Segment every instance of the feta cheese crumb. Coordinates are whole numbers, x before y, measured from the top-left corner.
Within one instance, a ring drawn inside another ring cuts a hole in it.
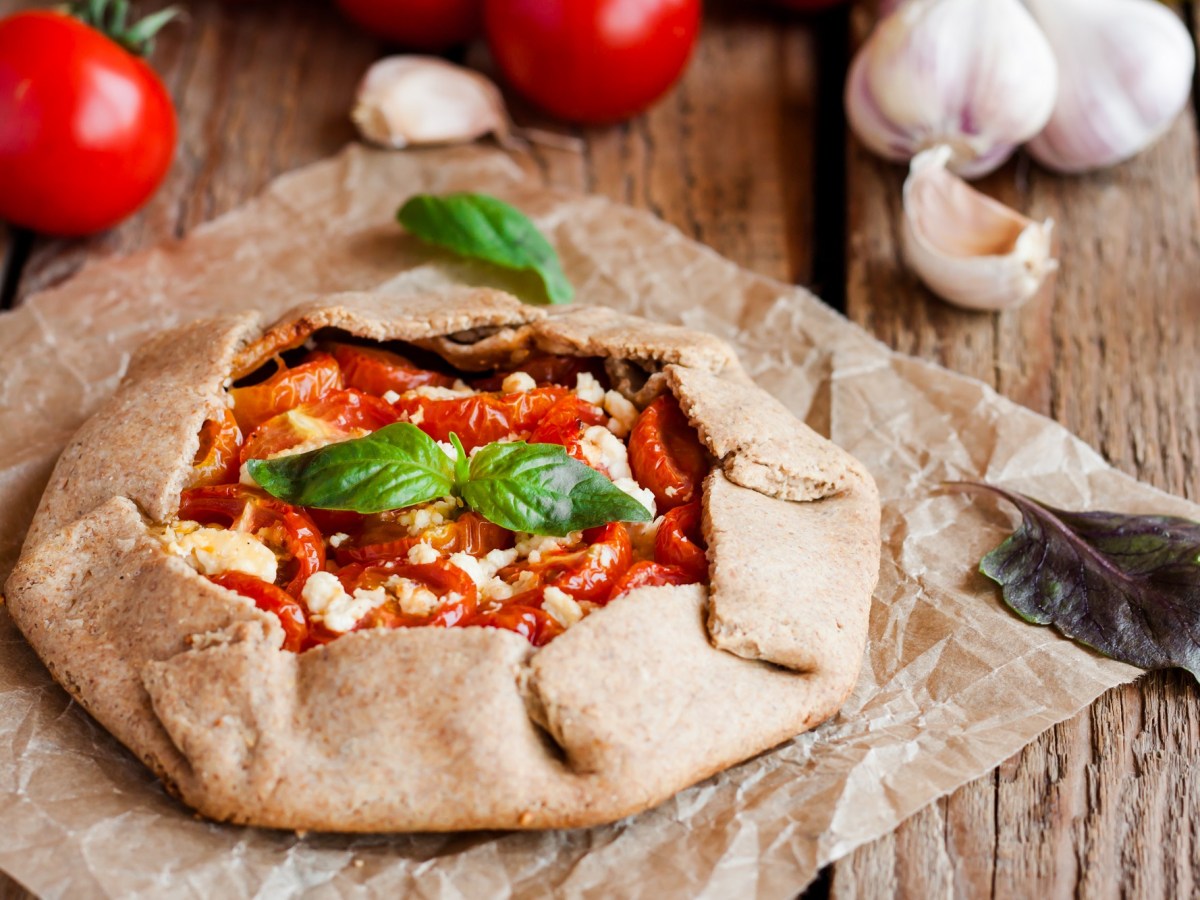
[[[489,552],[486,556],[481,558],[462,552],[451,555],[449,561],[464,571],[476,585],[482,600],[506,599],[514,594],[513,588],[497,576],[497,572],[516,561],[518,552],[514,549],[504,550],[497,549]],[[533,576],[533,572],[522,572],[521,576],[528,575]]]
[[[575,391],[579,398],[599,406],[603,402],[605,393],[603,388],[590,372],[582,372],[577,375]]]
[[[382,587],[370,590],[356,589],[353,596],[347,593],[335,575],[323,571],[312,574],[307,580],[301,593],[301,597],[312,616],[323,623],[328,629],[341,633],[349,631],[366,615],[389,599],[387,592]]]
[[[277,574],[277,561],[275,553],[252,535],[242,532],[210,527],[197,527],[182,534],[177,530],[168,529],[164,537],[167,551],[181,558],[199,573],[206,575],[217,575],[233,571],[245,573],[273,583]]]
[[[458,457],[457,451],[453,444],[449,442],[437,441],[438,445],[450,460],[456,461]]]
[[[409,535],[415,537],[421,535],[425,530],[444,523],[460,505],[460,501],[453,497],[447,497],[432,502],[404,510],[395,514],[396,523],[408,529]]]
[[[424,542],[420,542],[409,549],[407,557],[408,562],[415,565],[435,563],[440,557],[439,554],[429,543]]]
[[[652,491],[643,487],[633,478],[619,478],[614,480],[614,485],[640,503],[647,509],[651,516],[656,515],[656,502]]]
[[[638,417],[638,410],[625,396],[614,390],[609,390],[604,395],[602,407],[611,418],[607,427],[617,438],[624,438],[629,435]]]
[[[382,395],[382,399],[389,404],[394,404],[400,400],[401,395],[393,390],[388,390]]]
[[[577,531],[563,537],[546,536],[521,533],[517,536],[515,548],[518,558],[526,558],[532,563],[540,563],[544,554],[555,552],[580,543],[582,539],[582,533]]]
[[[583,616],[583,612],[577,601],[567,593],[553,586],[544,588],[543,597],[543,609],[563,627],[568,628],[579,621]]]
[[[526,372],[518,371],[512,373],[504,378],[501,387],[502,393],[517,393],[526,392],[534,389],[537,385],[536,381]]]
[[[449,388],[431,385],[423,385],[406,392],[399,396],[406,398],[421,397],[440,400],[449,399],[457,399],[477,393],[474,389],[466,385],[461,379],[455,381],[454,386]]]
[[[426,587],[418,582],[399,576],[392,576],[385,584],[388,592],[395,596],[402,612],[415,617],[425,617],[430,615],[441,606],[443,600]],[[445,602],[456,602],[462,599],[460,594],[452,592],[445,597]]]
[[[644,559],[649,560],[654,560],[656,538],[664,517],[660,516],[649,522],[627,523],[626,527],[630,537],[634,558],[638,560]]]
[[[623,442],[603,425],[590,426],[584,433],[580,445],[581,451],[589,464],[608,475],[612,480],[631,477],[626,446]]]
[[[349,540],[349,534],[339,532],[330,536],[328,540],[329,545],[335,549],[341,546],[345,541]]]

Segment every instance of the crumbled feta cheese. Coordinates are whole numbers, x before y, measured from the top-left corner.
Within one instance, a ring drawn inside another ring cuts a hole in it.
[[[502,550],[491,550],[484,558],[476,557],[464,552],[456,553],[449,557],[450,562],[464,571],[476,585],[482,599],[505,599],[513,594],[512,587],[496,576],[498,571],[516,561],[518,555],[516,549]]]
[[[330,572],[313,573],[307,580],[301,593],[301,597],[313,618],[319,620],[330,630],[341,633],[349,631],[367,614],[388,600],[388,592],[381,587],[370,590],[356,589],[352,596],[346,592],[338,578]]]
[[[410,536],[418,536],[431,527],[443,524],[446,520],[457,508],[460,504],[459,499],[452,497],[448,497],[401,511],[395,514],[395,521],[400,525],[408,529]]]
[[[438,441],[437,444],[451,461],[456,461],[458,457],[457,451],[453,444],[449,442]]]
[[[593,375],[588,372],[582,372],[577,375],[575,392],[581,399],[599,406],[604,400],[605,392],[603,388]]]
[[[663,521],[663,517],[661,516],[650,522],[627,523],[626,527],[630,537],[634,559],[642,559],[653,560],[655,553],[655,543],[659,529]]]
[[[389,404],[394,404],[401,399],[401,395],[393,390],[388,390],[382,395],[382,399]]]
[[[349,534],[339,532],[330,536],[328,540],[329,545],[335,549],[341,546],[345,541],[349,540]]]
[[[210,527],[198,527],[181,534],[178,529],[168,530],[164,538],[168,552],[180,557],[203,575],[216,575],[233,571],[249,574],[268,582],[274,582],[277,574],[277,561],[275,553],[252,535],[242,532]]]
[[[638,410],[625,396],[614,390],[610,390],[605,393],[602,406],[605,411],[611,418],[607,426],[612,433],[619,438],[624,438],[629,435],[638,417]]]
[[[537,382],[526,372],[518,371],[512,373],[504,378],[501,387],[502,392],[507,393],[517,393],[526,392],[532,390],[537,387]]]
[[[581,452],[592,467],[604,472],[612,479],[630,478],[632,474],[628,462],[627,450],[625,444],[603,425],[590,426],[584,433],[580,445]]]
[[[416,617],[425,617],[430,615],[440,607],[443,601],[433,592],[419,582],[399,576],[392,576],[385,584],[388,592],[396,598],[402,613]],[[460,594],[451,592],[445,598],[445,602],[456,602],[462,599]]]
[[[515,548],[518,558],[526,558],[533,563],[540,562],[544,554],[558,551],[580,543],[582,539],[582,533],[577,531],[563,537],[548,536],[518,533]]]
[[[653,517],[656,513],[656,502],[652,491],[643,487],[633,478],[619,478],[614,480],[614,485],[642,504]]]
[[[431,385],[423,385],[406,392],[400,397],[407,399],[417,397],[440,400],[449,399],[457,399],[477,393],[475,390],[458,379],[451,388]]]
[[[567,593],[553,586],[548,586],[543,593],[543,609],[563,627],[568,628],[579,621],[583,616],[583,612],[577,601]]]
[[[665,487],[664,492],[667,496],[673,498],[678,494],[679,490],[677,487],[670,485]]]
[[[439,553],[428,543],[424,542],[420,542],[409,549],[407,556],[408,562],[415,565],[435,563],[440,558]]]

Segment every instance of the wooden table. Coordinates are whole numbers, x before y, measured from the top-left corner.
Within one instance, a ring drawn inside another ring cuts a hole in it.
[[[580,131],[583,153],[534,150],[518,157],[529,172],[555,186],[603,194],[653,212],[744,266],[783,280],[805,284],[888,344],[985,381],[1012,398],[1067,425],[1125,471],[1185,497],[1200,496],[1200,210],[1196,118],[1189,110],[1158,146],[1136,161],[1101,175],[1073,179],[1055,178],[1020,158],[983,182],[982,189],[1034,216],[1059,221],[1062,269],[1056,283],[1022,310],[994,316],[962,312],[937,302],[903,269],[899,248],[901,169],[875,160],[846,136],[840,92],[850,47],[867,22],[866,11],[836,12],[806,21],[735,0],[711,4],[701,43],[681,85],[649,113],[619,127]],[[1111,692],[1001,765],[825,871],[810,896],[863,897],[1140,895],[1185,897],[1200,892],[1200,789],[1191,764],[1200,758],[1200,691],[1188,676],[1155,674]],[[248,199],[279,173],[331,154],[355,137],[346,117],[356,79],[385,48],[346,25],[323,3],[282,0],[223,4],[205,0],[189,4],[189,22],[166,29],[153,60],[174,95],[181,121],[180,151],[166,183],[144,211],[112,233],[87,241],[53,241],[0,232],[4,301],[9,305],[72,274],[85,263],[177,236]],[[548,124],[518,104],[514,113],[523,124]],[[0,0],[0,14],[34,3]],[[0,897],[28,896],[9,880]]]

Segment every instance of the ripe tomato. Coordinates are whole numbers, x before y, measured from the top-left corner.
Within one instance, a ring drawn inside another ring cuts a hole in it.
[[[200,444],[194,460],[193,474],[190,487],[218,484],[236,480],[238,476],[240,447],[242,435],[232,411],[225,407],[217,418],[205,420],[199,435]]]
[[[568,394],[562,387],[540,387],[529,391],[507,394],[490,393],[466,396],[460,399],[438,399],[420,396],[404,398],[394,404],[395,408],[419,419],[418,426],[437,441],[448,441],[450,432],[455,432],[468,452],[474,448],[515,434],[520,438],[527,436],[558,400]]]
[[[583,435],[589,427],[604,424],[606,417],[604,412],[594,405],[582,400],[577,395],[571,394],[559,399],[542,419],[529,437],[529,443],[549,443],[563,445],[570,456],[581,462],[591,465],[582,450]]]
[[[247,387],[235,388],[230,391],[234,404],[234,413],[240,426],[248,432],[267,420],[299,405],[317,400],[330,391],[342,387],[342,374],[336,360],[328,354],[312,354],[309,360],[291,368],[282,368],[264,381]]]
[[[479,33],[482,0],[337,0],[338,6],[345,15],[361,27],[378,36],[406,47],[436,51],[467,43]]]
[[[562,550],[543,553],[538,563],[528,563],[502,571],[502,577],[518,568],[527,568],[538,574],[539,586],[526,594],[536,596],[536,601],[530,596],[526,605],[540,605],[541,592],[547,587],[556,587],[578,600],[588,600],[599,603],[605,603],[614,585],[629,567],[632,559],[632,548],[628,531],[623,523],[611,523],[584,532],[583,539],[587,546],[577,550]],[[528,595],[522,594],[515,599],[519,602]]]
[[[701,528],[701,508],[698,500],[670,510],[666,513],[657,533],[655,544],[655,561],[661,564],[678,567],[692,576],[692,581],[707,580],[708,566],[705,551],[706,547]]]
[[[691,573],[679,567],[646,560],[642,560],[630,567],[614,585],[609,602],[637,588],[651,586],[691,584],[701,580],[693,577]]]
[[[332,390],[313,402],[304,403],[271,418],[259,425],[247,438],[241,452],[241,462],[251,459],[264,459],[318,439],[326,443],[353,438],[363,431],[372,432],[398,421],[400,416],[390,405],[380,398],[354,390]]]
[[[206,576],[214,583],[252,599],[258,608],[276,615],[284,631],[285,638],[282,649],[297,652],[304,648],[309,636],[309,627],[303,608],[298,601],[278,587],[246,573],[232,571],[216,575]]]
[[[427,543],[444,556],[460,552],[482,557],[494,549],[506,549],[513,545],[513,533],[488,521],[476,512],[468,511],[455,520],[434,527],[417,536],[410,536],[407,526],[400,524],[387,514],[368,516],[359,535],[335,548],[335,556],[340,564],[361,563],[385,560],[406,560],[409,550],[418,543]]]
[[[562,626],[541,608],[513,603],[497,608],[479,612],[463,624],[470,626],[489,627],[512,631],[523,636],[534,646],[542,646],[563,632]]]
[[[354,564],[342,568],[337,575],[347,593],[352,593],[359,588],[370,590],[383,586],[394,576],[417,582],[444,601],[431,615],[423,616],[405,613],[396,599],[392,598],[369,613],[355,626],[355,630],[380,627],[387,628],[423,626],[450,627],[461,624],[476,612],[477,592],[475,584],[466,572],[444,559],[433,563],[413,564],[396,561],[386,561],[369,564]]]
[[[380,396],[390,391],[401,393],[426,385],[449,387],[453,385],[455,379],[448,375],[415,367],[400,355],[382,349],[345,344],[335,344],[328,347],[329,351],[340,366],[346,386]]]
[[[601,124],[628,118],[653,103],[677,80],[686,63],[698,33],[701,0],[484,0],[484,23],[489,46],[502,74],[518,92],[556,116],[575,122]]]
[[[653,492],[660,512],[692,501],[699,493],[703,480],[709,469],[708,454],[673,396],[664,394],[651,403],[640,415],[629,437],[629,462],[633,475],[640,484]]]
[[[0,217],[20,226],[54,235],[84,235],[107,229],[142,206],[162,182],[173,158],[177,131],[176,119],[169,95],[155,72],[143,61],[100,32],[71,17],[55,12],[24,12],[0,21]]]
[[[603,385],[607,385],[607,378],[602,361],[593,357],[578,357],[557,355],[534,356],[514,368],[498,372],[484,378],[475,380],[472,385],[479,391],[500,391],[504,380],[508,375],[523,371],[535,380],[539,385],[546,384],[558,385],[575,389],[579,373],[589,372]]]

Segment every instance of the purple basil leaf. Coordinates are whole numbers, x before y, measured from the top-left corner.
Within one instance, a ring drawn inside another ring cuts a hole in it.
[[[1177,517],[1131,515],[1109,512],[1076,513],[1055,509],[1025,496],[984,484],[965,484],[961,487],[990,490],[1019,508],[1024,521],[1011,536],[982,559],[979,570],[1001,586],[1004,601],[1026,621],[1055,627],[1059,632],[1110,657],[1147,669],[1184,668],[1200,680],[1200,523]]]

